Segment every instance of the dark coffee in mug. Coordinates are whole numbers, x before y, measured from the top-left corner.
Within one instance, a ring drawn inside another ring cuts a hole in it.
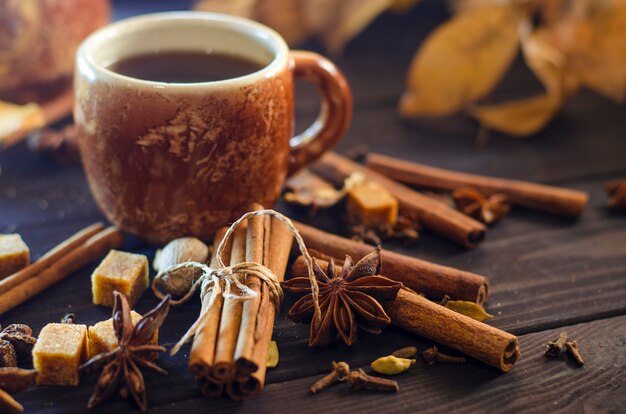
[[[157,53],[142,54],[124,58],[108,66],[108,69],[120,74],[134,78],[150,81],[172,83],[189,83],[218,81],[240,77],[258,71],[264,66],[251,60],[230,54],[218,53],[206,53],[191,51],[166,51]]]

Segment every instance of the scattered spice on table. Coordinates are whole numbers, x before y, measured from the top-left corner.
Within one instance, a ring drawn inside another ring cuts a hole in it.
[[[341,272],[337,273],[333,260],[329,263],[325,273],[314,260],[313,268],[319,287],[319,301],[322,314],[321,321],[314,317],[311,323],[309,346],[324,346],[332,344],[338,335],[349,347],[357,340],[357,327],[369,333],[379,334],[382,327],[390,323],[390,319],[385,312],[379,301],[394,299],[403,284],[379,275],[381,266],[380,248],[377,248],[354,265],[350,256],[346,256]],[[313,317],[313,300],[310,281],[307,277],[296,277],[282,283],[283,289],[292,294],[303,295],[289,310],[289,316],[297,322],[309,320]]]
[[[501,193],[498,193],[487,196],[477,190],[472,188],[462,187],[453,191],[451,195],[454,202],[458,209],[470,216],[486,224],[492,224],[499,221],[509,213],[510,207],[507,196]]]
[[[565,344],[568,354],[581,366],[585,365],[584,364],[584,360],[582,356],[580,355],[578,346],[576,341],[572,341],[570,342],[566,342]]]
[[[437,346],[433,346],[423,352],[422,356],[425,362],[426,362],[430,365],[437,363],[459,364],[467,362],[464,357],[456,357],[448,355],[443,353],[438,350]]]
[[[37,339],[32,336],[32,330],[28,325],[22,324],[11,324],[4,328],[0,333],[0,342],[6,344],[2,347],[6,352],[11,353],[9,349],[12,349],[16,358],[16,365],[4,365],[7,366],[17,366],[17,363],[29,363],[32,359],[32,351]]]
[[[556,341],[551,341],[546,344],[547,348],[544,353],[545,356],[551,358],[558,358],[563,350],[567,341],[567,337],[568,335],[566,331],[561,331],[559,337]]]
[[[399,384],[395,380],[367,375],[361,368],[357,370],[349,373],[348,380],[351,385],[351,389],[356,390],[365,390],[385,392],[397,392],[399,389]]]
[[[312,394],[316,394],[335,384],[339,382],[346,382],[350,373],[350,368],[348,364],[344,362],[337,362],[339,363],[333,361],[332,366],[331,372],[316,382],[310,387],[309,392]]]
[[[462,314],[478,321],[489,320],[493,319],[492,315],[488,314],[482,306],[474,302],[461,300],[450,300],[448,296],[448,298],[443,305],[443,306],[456,312]]]
[[[389,375],[397,375],[402,373],[406,371],[415,364],[416,360],[414,359],[405,358],[397,357],[393,355],[383,357],[379,358],[372,362],[370,366],[376,372],[380,374]]]
[[[94,392],[88,403],[88,408],[92,408],[109,398],[120,387],[120,382],[122,378],[126,389],[143,412],[147,410],[147,401],[144,380],[139,367],[148,368],[163,374],[168,373],[150,360],[150,354],[154,352],[165,352],[165,347],[149,343],[155,332],[163,323],[169,310],[170,296],[166,296],[154,309],[150,311],[133,326],[129,304],[125,296],[115,290],[114,295],[114,305],[112,315],[113,323],[119,346],[112,351],[95,356],[81,366],[81,372],[104,365]]]
[[[405,347],[397,350],[392,353],[391,355],[392,355],[399,358],[414,358],[417,354],[418,350],[416,347],[410,346],[409,347]]]

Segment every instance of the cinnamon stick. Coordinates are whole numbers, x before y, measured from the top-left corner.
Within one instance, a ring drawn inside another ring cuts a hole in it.
[[[516,336],[453,311],[403,287],[398,293],[396,299],[382,304],[393,324],[408,331],[427,338],[463,353],[505,372],[510,370],[520,355]],[[292,272],[293,276],[303,276],[307,274],[305,269],[294,266]],[[320,259],[316,259],[323,269],[329,263]],[[339,265],[335,271],[340,271]]]
[[[401,289],[395,300],[383,305],[393,324],[413,333],[427,338],[463,353],[505,372],[511,369],[520,355],[516,336],[453,311],[406,289]]]
[[[268,354],[273,331],[276,314],[276,308],[269,295],[267,285],[263,282],[261,298],[254,335],[254,345],[251,359],[252,365],[258,368],[248,376],[240,377],[228,387],[229,396],[235,400],[240,400],[250,398],[260,393],[264,386]],[[279,281],[283,281],[293,240],[293,236],[285,224],[275,217],[271,217],[269,230],[266,234],[264,265],[269,268]]]
[[[42,292],[49,287],[59,282],[78,270],[94,261],[105,254],[112,249],[119,248],[123,243],[123,236],[121,232],[114,227],[110,227],[92,236],[87,240],[43,271],[36,277],[32,277],[0,295],[0,315]]]
[[[25,268],[7,277],[0,281],[0,294],[4,293],[35,276],[72,251],[82,244],[91,237],[104,229],[104,224],[99,222],[91,225],[79,231],[44,254],[36,261]]]
[[[440,201],[423,195],[381,174],[335,153],[328,153],[310,167],[311,170],[336,184],[342,184],[344,179],[356,172],[362,173],[366,178],[378,183],[385,188],[398,200],[401,210],[417,215],[420,222],[424,227],[449,239],[465,247],[474,247],[484,239],[486,229],[485,225],[463,214]]]
[[[416,291],[438,300],[447,295],[456,300],[467,300],[481,304],[487,299],[489,282],[486,277],[469,272],[436,264],[383,249],[381,252],[382,256],[382,273]],[[342,261],[348,253],[356,262],[372,251],[372,246],[335,235],[294,221],[295,225],[303,238],[308,248]],[[296,263],[303,267],[304,263],[302,260]]]
[[[264,315],[260,315],[260,307],[263,283],[258,277],[246,274],[245,285],[257,293],[256,297],[245,301],[243,304],[242,319],[234,358],[235,362],[236,376],[240,378],[244,378],[248,376],[258,368],[252,359],[252,355],[255,342],[254,332],[257,322]],[[249,219],[248,224],[246,246],[246,261],[264,264],[265,260],[265,246],[269,238],[266,238],[266,229],[269,233],[269,216],[256,216]],[[254,204],[253,210],[261,210],[262,206]]]
[[[224,298],[223,305],[215,353],[214,365],[211,374],[214,380],[225,384],[229,382],[234,378],[235,372],[234,361],[233,359],[242,317],[243,305],[242,301],[234,298]],[[234,265],[245,261],[246,257],[246,243],[248,223],[243,223],[235,232],[233,236],[232,250],[230,260],[230,265]],[[231,286],[232,293],[236,294],[240,293],[236,286]]]
[[[374,153],[369,153],[365,164],[370,168],[392,179],[412,186],[450,191],[460,187],[472,187],[487,195],[498,193],[504,193],[512,204],[557,215],[574,218],[580,216],[587,203],[589,195],[585,192],[509,179],[504,179],[459,172],[443,169],[406,161]]]
[[[213,366],[218,331],[222,312],[223,300],[223,295],[217,295],[212,306],[208,311],[203,324],[194,337],[193,344],[190,352],[188,364],[192,373],[195,375],[198,380],[204,379],[211,380],[210,373]],[[218,264],[215,254],[217,247],[227,231],[227,228],[222,228],[216,234],[214,238],[213,249],[213,255],[210,262],[210,267],[216,268]],[[223,260],[229,263],[232,247],[232,239],[230,239],[224,249]],[[210,389],[215,388],[216,384],[212,383],[205,388]],[[203,299],[209,301],[209,295],[206,295]],[[221,389],[217,394],[221,395]]]

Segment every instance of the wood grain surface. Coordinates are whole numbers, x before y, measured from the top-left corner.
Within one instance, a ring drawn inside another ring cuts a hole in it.
[[[409,248],[388,242],[385,248],[488,276],[492,284],[487,309],[496,318],[488,323],[519,335],[522,356],[511,372],[504,374],[475,361],[456,366],[417,364],[412,370],[398,377],[401,391],[393,396],[350,392],[347,386],[338,386],[311,398],[306,388],[327,371],[332,360],[345,360],[355,367],[367,367],[372,360],[409,344],[424,350],[432,343],[391,326],[379,336],[361,334],[355,347],[307,348],[308,325],[296,325],[285,316],[292,299],[285,300],[273,334],[281,353],[278,367],[267,372],[267,388],[258,398],[242,403],[202,398],[186,366],[187,347],[175,357],[163,356],[159,362],[171,375],[145,374],[151,413],[258,412],[262,413],[377,412],[514,412],[623,413],[626,402],[626,217],[606,210],[603,182],[626,176],[626,109],[583,90],[565,106],[553,123],[536,136],[522,141],[493,134],[484,147],[475,145],[476,125],[462,116],[444,120],[402,121],[396,113],[397,100],[403,89],[406,68],[424,35],[448,16],[443,1],[425,0],[408,16],[382,15],[335,60],[345,72],[354,92],[355,110],[352,128],[337,150],[341,152],[363,143],[379,152],[441,167],[562,186],[588,191],[591,199],[583,217],[573,221],[516,208],[511,215],[490,229],[480,248],[470,252],[434,235],[424,232],[417,246]],[[34,259],[77,230],[103,218],[95,206],[79,166],[59,166],[30,152],[23,143],[0,153],[0,233],[21,232]],[[1,325],[17,322],[31,324],[36,334],[46,323],[59,320],[67,311],[77,314],[78,322],[91,324],[110,317],[110,309],[91,305],[90,274],[98,263],[94,263],[0,318]],[[76,388],[37,387],[17,396],[29,413],[82,413],[97,378],[89,376]],[[546,360],[542,355],[545,342],[556,339],[563,326],[577,340],[587,364],[579,369],[570,360]],[[198,315],[199,299],[173,309],[160,334],[162,343],[170,348]],[[521,96],[540,86],[519,60],[495,96]],[[190,3],[161,1],[115,1],[115,18],[153,11],[185,7]],[[297,127],[305,127],[316,114],[319,101],[314,91],[297,86]],[[336,222],[322,218],[310,219],[305,212],[279,204],[278,209],[295,218],[336,232]],[[131,402],[115,397],[91,413],[139,412]],[[131,237],[124,248],[153,257],[154,249]],[[151,293],[144,294],[136,309],[142,314],[158,302]],[[322,51],[315,41],[302,47]]]

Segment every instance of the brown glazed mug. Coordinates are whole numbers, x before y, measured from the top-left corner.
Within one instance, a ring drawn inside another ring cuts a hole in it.
[[[98,205],[112,223],[153,243],[163,243],[180,236],[195,236],[206,240],[220,227],[238,218],[253,201],[270,208],[277,200],[286,177],[317,158],[339,141],[349,125],[352,107],[351,93],[343,76],[330,61],[314,53],[290,50],[280,35],[265,26],[245,19],[212,13],[190,12],[175,12],[141,16],[116,23],[95,32],[78,49],[75,82],[76,98],[74,114],[79,134],[80,151],[89,185]],[[193,83],[162,83],[132,78],[112,72],[107,67],[118,60],[158,52],[204,52],[208,50],[237,56],[260,63],[261,69],[243,76],[220,81]],[[323,98],[319,118],[303,133],[294,138],[294,77],[317,84]]]

